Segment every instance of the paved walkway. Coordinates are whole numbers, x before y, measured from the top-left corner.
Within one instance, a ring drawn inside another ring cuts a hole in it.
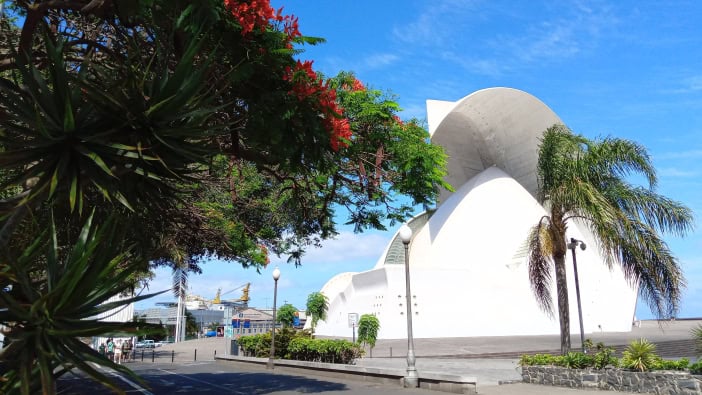
[[[498,385],[522,380],[516,357],[498,358],[502,355],[551,351],[558,353],[559,347],[559,335],[539,336],[415,339],[416,366],[419,370],[477,376],[479,393],[487,394],[569,394],[588,395],[603,392],[537,386],[529,384],[520,384]],[[636,326],[628,333],[598,333],[586,335],[596,343],[602,342],[609,346],[624,345],[635,339],[643,338],[664,346],[668,343],[691,341],[691,330],[701,324],[702,320],[643,321],[640,327]],[[216,351],[217,355],[229,354],[227,349],[230,339],[211,338],[166,345],[156,349],[157,360],[169,359],[173,355],[176,361],[192,361],[194,357],[194,350],[197,349],[198,360],[212,360]],[[357,361],[358,365],[372,367],[406,368],[407,339],[396,340],[379,340],[371,353]],[[694,359],[694,349],[690,347],[672,350],[676,357],[688,356]],[[574,334],[572,340],[574,346],[579,345],[579,336]],[[150,354],[146,351],[147,360]]]

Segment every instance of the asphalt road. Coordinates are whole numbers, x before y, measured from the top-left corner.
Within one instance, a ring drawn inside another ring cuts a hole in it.
[[[204,361],[206,362],[168,363],[145,363],[138,362],[128,363],[129,367],[142,377],[151,387],[147,390],[143,390],[126,379],[115,376],[115,380],[127,394],[159,395],[176,394],[267,394],[275,395],[292,394],[316,394],[329,395],[333,394],[384,395],[439,395],[445,392],[420,389],[405,389],[395,384],[381,384],[321,377],[305,376],[287,373],[281,370],[268,370],[262,367],[236,368],[225,362]],[[478,393],[486,395],[535,395],[539,394],[560,395],[604,395],[607,391],[595,391],[550,387],[518,383],[495,386],[478,386]],[[106,388],[86,378],[77,376],[70,376],[59,379],[58,391],[59,395],[93,395],[111,393]]]
[[[177,363],[129,363],[129,367],[142,377],[151,386],[148,391],[140,389],[127,380],[118,377],[114,378],[126,392],[130,394],[218,394],[306,394],[310,393],[321,394],[429,394],[436,395],[441,393],[424,390],[405,390],[398,386],[324,378],[313,378],[267,370],[263,368],[253,367],[243,370],[226,363],[209,361],[205,362]],[[110,393],[107,389],[85,378],[73,376],[62,378],[59,383],[59,393],[63,395]]]

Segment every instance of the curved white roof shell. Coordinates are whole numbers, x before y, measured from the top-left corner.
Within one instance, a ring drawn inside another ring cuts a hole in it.
[[[529,230],[546,212],[535,198],[537,189],[536,168],[539,140],[544,130],[561,121],[544,103],[522,91],[506,88],[494,88],[478,91],[456,102],[428,101],[430,131],[433,143],[442,145],[449,156],[448,182],[454,186],[455,192],[444,191],[434,214],[422,213],[409,222],[413,232],[409,255],[410,262],[414,336],[421,338],[558,334],[558,320],[540,310],[530,288],[525,259],[525,241]],[[349,337],[348,313],[373,314],[379,318],[381,326],[379,338],[406,338],[404,247],[396,234],[372,270],[359,273],[345,273],[330,280],[321,291],[331,300],[327,320],[319,322],[315,332],[320,335]],[[585,331],[630,331],[636,302],[636,290],[628,286],[620,270],[608,271],[585,227],[570,223],[568,236],[584,240],[590,248],[577,254]],[[572,265],[568,269],[570,295],[571,327],[575,334],[579,329]]]

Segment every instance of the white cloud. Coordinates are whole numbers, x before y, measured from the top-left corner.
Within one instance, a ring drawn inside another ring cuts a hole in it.
[[[658,169],[658,175],[665,177],[679,177],[683,178],[692,177],[697,177],[701,174],[698,170],[681,169],[673,167],[663,167]]]
[[[687,150],[671,152],[667,152],[655,155],[655,159],[698,159],[702,158],[702,149],[693,149],[691,150]]]
[[[388,232],[370,232],[359,234],[343,230],[335,239],[323,241],[321,248],[310,248],[302,260],[302,266],[298,267],[286,263],[286,257],[272,257],[270,265],[259,273],[254,269],[244,269],[238,263],[213,260],[202,264],[203,275],[191,274],[189,278],[189,293],[199,295],[206,299],[212,299],[220,288],[223,293],[235,290],[223,296],[228,300],[241,297],[241,286],[251,282],[249,293],[251,298],[250,306],[264,307],[272,305],[273,282],[270,274],[275,266],[279,266],[282,273],[278,286],[281,304],[286,300],[302,309],[309,293],[320,290],[324,284],[336,274],[349,271],[363,271],[372,269],[384,250],[392,234]],[[156,275],[149,285],[152,292],[171,288],[171,270],[166,268],[156,270]],[[149,307],[158,302],[176,302],[171,291],[138,304],[137,309]]]
[[[394,54],[388,53],[379,53],[377,54],[372,54],[366,57],[363,61],[363,67],[358,68],[354,68],[354,70],[363,71],[371,69],[375,69],[384,67],[397,62],[400,58],[399,56]]]
[[[303,265],[313,265],[317,266],[321,265],[332,264],[344,261],[367,262],[373,265],[381,255],[391,236],[389,232],[379,233],[375,232],[371,233],[355,234],[353,232],[345,231],[341,233],[334,239],[324,241],[321,248],[316,248],[312,247],[307,250],[307,254],[303,258]]]

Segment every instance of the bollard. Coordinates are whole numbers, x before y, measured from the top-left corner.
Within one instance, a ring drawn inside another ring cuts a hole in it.
[[[372,353],[372,348],[370,348],[369,351],[370,358],[373,358]]]
[[[392,347],[390,347],[390,358],[392,358]]]
[[[145,361],[144,360],[144,349],[142,349],[141,358],[141,362]]]
[[[197,361],[197,349],[195,349],[194,352],[194,361]]]
[[[155,360],[155,350],[152,350],[152,364]]]
[[[176,351],[172,350],[172,361],[171,361],[173,364],[174,360],[174,356],[175,352]]]

